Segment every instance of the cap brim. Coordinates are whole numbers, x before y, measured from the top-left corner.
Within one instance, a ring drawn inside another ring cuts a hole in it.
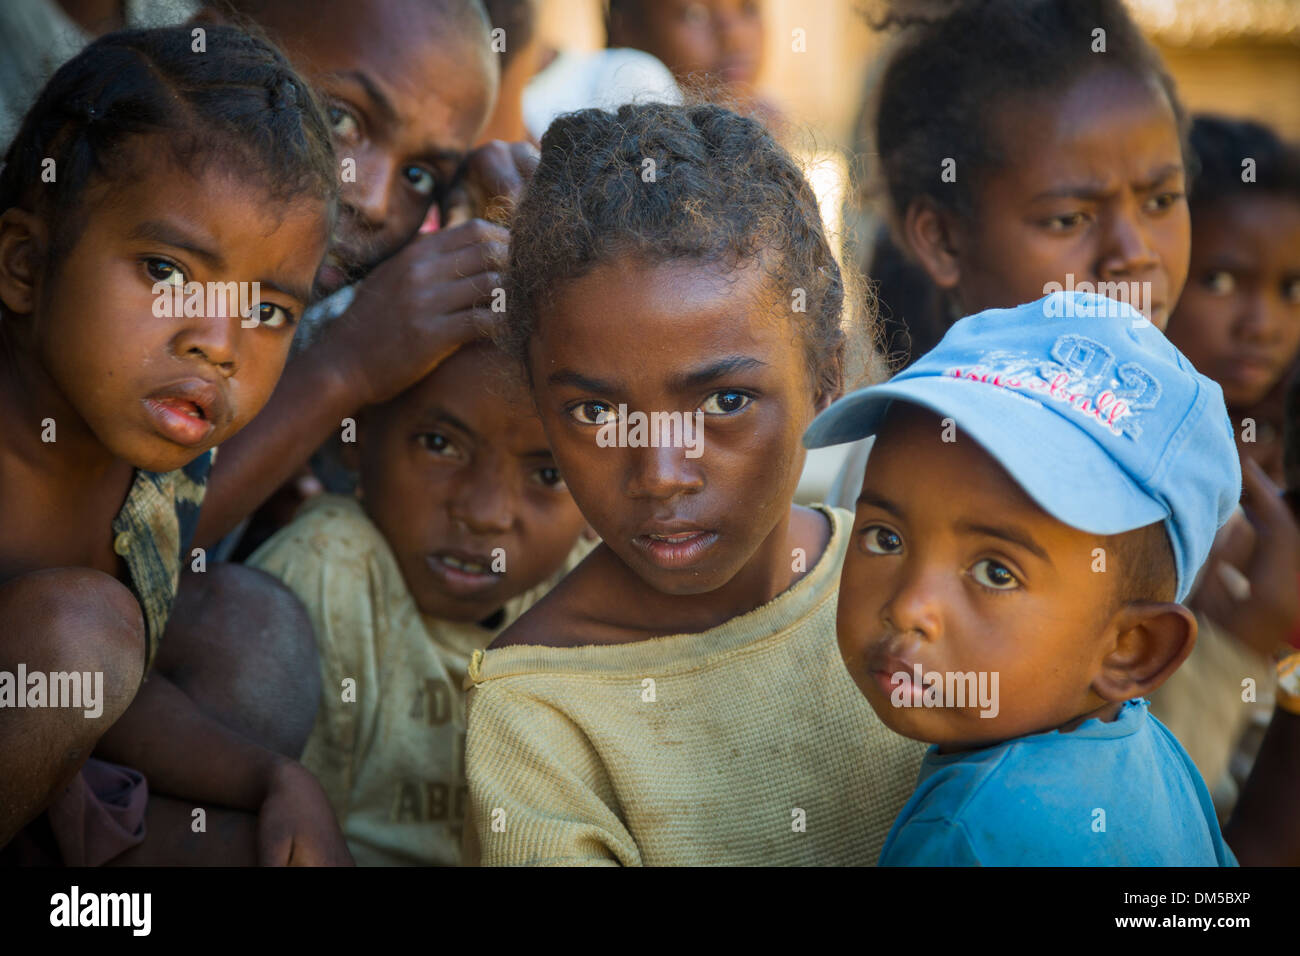
[[[901,401],[926,408],[943,418],[951,418],[957,429],[956,440],[974,439],[1041,508],[1061,522],[1092,534],[1116,534],[1167,519],[1170,510],[1147,494],[1083,428],[1095,427],[1081,417],[1078,425],[1009,389],[952,377],[917,377],[870,387],[844,397],[815,420],[804,435],[804,446],[814,448],[857,440],[877,432],[892,402]],[[1035,437],[1051,435],[1050,445]]]

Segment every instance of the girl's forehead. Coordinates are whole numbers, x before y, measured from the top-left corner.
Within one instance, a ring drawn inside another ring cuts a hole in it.
[[[661,363],[727,348],[770,350],[788,348],[791,311],[789,298],[778,294],[767,274],[757,262],[731,267],[692,261],[652,263],[622,259],[598,267],[559,288],[550,307],[539,318],[535,344],[548,353],[588,353],[593,363],[610,360]]]

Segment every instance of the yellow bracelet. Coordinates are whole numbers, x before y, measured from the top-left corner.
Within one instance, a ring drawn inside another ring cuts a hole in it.
[[[1276,703],[1279,708],[1293,714],[1300,715],[1300,653],[1293,653],[1279,661],[1277,666],[1278,680],[1276,695]]]

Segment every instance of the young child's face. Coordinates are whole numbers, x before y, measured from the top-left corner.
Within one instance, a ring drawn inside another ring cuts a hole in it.
[[[1105,703],[1090,687],[1106,653],[1105,625],[1111,614],[1116,574],[1092,573],[1099,539],[1057,521],[1037,506],[1002,468],[969,437],[944,443],[941,418],[914,406],[895,403],[871,451],[841,581],[837,626],[840,649],[848,670],[883,722],[899,734],[960,749],[1054,728]],[[993,707],[967,700],[965,708],[922,706],[913,677],[915,664],[926,674],[962,672],[984,672]],[[894,673],[908,674],[903,693],[914,706],[894,706]]]
[[[960,272],[956,287],[965,313],[1035,301],[1047,293],[1046,283],[1055,282],[1138,283],[1137,296],[1122,296],[1162,330],[1187,278],[1190,237],[1184,167],[1174,113],[1160,89],[1120,71],[1097,70],[1058,96],[1032,96],[1000,108],[992,132],[1006,160],[977,185],[975,221],[958,228]]]
[[[360,277],[404,245],[416,232],[433,202],[452,182],[488,116],[496,93],[497,68],[486,42],[480,47],[462,27],[448,25],[434,5],[415,0],[328,0],[324,3],[271,3],[258,18],[317,91],[333,129],[335,149],[341,164],[353,159],[355,170],[339,169],[343,206],[333,243],[319,278],[319,291],[328,293]]]
[[[1199,371],[1221,384],[1228,405],[1242,409],[1261,401],[1292,364],[1300,347],[1300,201],[1268,194],[1238,196],[1197,209],[1193,234],[1190,280],[1168,330],[1169,337]]]
[[[545,581],[560,568],[585,524],[561,479],[540,424],[521,388],[513,387],[502,370],[503,356],[486,346],[468,346],[455,353],[435,371],[397,399],[365,414],[359,432],[360,485],[364,507],[392,547],[409,589],[422,613],[445,620],[472,622],[488,618],[508,600]]]
[[[763,28],[760,3],[756,0],[643,0],[628,22],[628,35],[619,39],[655,55],[678,77],[707,75],[727,85],[753,86],[758,76],[762,60]]]
[[[692,262],[649,265],[627,258],[598,267],[558,289],[554,305],[540,319],[529,350],[530,374],[539,414],[557,460],[584,515],[609,548],[650,587],[667,594],[703,594],[725,585],[751,561],[789,513],[804,457],[799,437],[816,413],[814,390],[798,335],[768,289],[761,269],[752,265],[729,274]],[[693,451],[681,430],[675,447],[645,424],[637,445],[634,416],[676,412],[692,426],[702,422]],[[626,405],[626,431],[602,424],[619,414]],[[607,438],[622,445],[601,446],[602,427]]]
[[[324,203],[310,198],[288,205],[270,203],[261,187],[240,174],[212,166],[196,175],[174,168],[160,143],[137,145],[133,178],[88,185],[82,208],[87,225],[52,276],[42,276],[33,321],[35,350],[42,367],[88,428],[109,451],[143,469],[161,473],[178,468],[239,431],[267,402],[284,366],[297,319],[302,315],[327,241]],[[208,294],[209,283],[247,283],[260,282],[258,324],[244,328],[237,297],[222,301]],[[193,309],[176,309],[175,297],[154,294],[158,282],[202,285]],[[184,315],[213,306],[212,314]]]

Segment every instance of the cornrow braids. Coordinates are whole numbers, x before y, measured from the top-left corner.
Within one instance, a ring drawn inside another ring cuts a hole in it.
[[[733,268],[760,261],[776,294],[787,300],[801,299],[805,311],[791,310],[803,338],[811,377],[819,389],[838,389],[846,335],[840,323],[844,305],[844,284],[823,227],[815,195],[796,163],[758,122],[712,104],[682,106],[648,103],[621,106],[616,113],[592,109],[557,117],[542,139],[540,163],[514,216],[506,281],[509,320],[501,334],[501,346],[523,364],[529,342],[541,317],[562,286],[601,265],[626,256],[638,256],[653,264],[686,259]]]
[[[287,201],[304,195],[322,201],[332,222],[336,205],[337,176],[328,126],[312,92],[273,45],[245,30],[215,25],[205,27],[204,49],[196,51],[190,26],[115,32],[93,42],[55,72],[26,116],[0,168],[0,210],[20,205],[42,216],[52,229],[50,259],[53,266],[74,243],[85,223],[79,205],[91,180],[127,176],[128,145],[139,136],[159,134],[176,166],[195,172],[216,161],[255,178],[275,201]],[[51,159],[56,173],[51,183],[41,177]]]
[[[1062,92],[1091,71],[1103,68],[1120,69],[1158,84],[1172,106],[1187,160],[1186,119],[1173,83],[1154,48],[1141,33],[1120,0],[890,0],[881,14],[867,19],[877,28],[902,28],[879,83],[869,138],[880,165],[873,173],[886,198],[889,216],[896,225],[913,201],[924,196],[968,222],[975,216],[974,197],[982,174],[1004,161],[1004,145],[995,140],[990,119],[1002,102],[1028,92]],[[940,164],[951,157],[961,172],[956,181],[937,186]],[[1104,53],[1094,48],[1104,42]]]

